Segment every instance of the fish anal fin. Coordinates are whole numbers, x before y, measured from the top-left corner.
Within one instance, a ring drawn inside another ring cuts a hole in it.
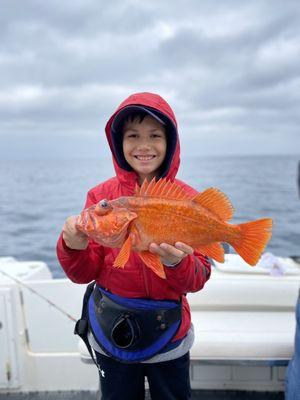
[[[154,177],[150,183],[145,179],[140,189],[135,191],[135,195],[138,196],[159,197],[168,199],[185,200],[191,200],[192,198],[181,186],[176,183],[166,179],[167,178],[160,179],[156,182]]]
[[[205,245],[198,246],[195,250],[196,250],[205,255],[219,262],[223,263],[224,261],[224,249],[220,243],[214,242],[216,243],[212,243]]]
[[[234,209],[229,199],[223,192],[216,188],[209,188],[204,191],[196,195],[192,200],[218,217],[221,221],[227,221],[231,219],[233,215]]]
[[[127,262],[129,258],[132,246],[132,242],[130,234],[123,244],[120,251],[115,260],[113,264],[114,267],[120,268],[124,268],[124,266]]]
[[[166,279],[166,275],[165,273],[163,264],[162,264],[159,256],[152,253],[148,251],[143,251],[138,253],[138,254],[141,259],[146,265],[148,267],[156,274],[162,279]]]

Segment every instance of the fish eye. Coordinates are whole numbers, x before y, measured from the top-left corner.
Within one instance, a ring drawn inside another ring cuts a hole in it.
[[[108,201],[105,199],[104,199],[99,202],[99,206],[102,208],[107,208],[108,206]]]

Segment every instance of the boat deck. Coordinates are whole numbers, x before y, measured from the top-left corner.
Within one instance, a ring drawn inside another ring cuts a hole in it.
[[[191,400],[241,400],[239,399],[248,400],[284,400],[284,392],[277,392],[275,393],[269,392],[227,391],[219,390],[218,391],[212,390],[193,390]],[[100,400],[99,395],[95,392],[81,391],[83,392],[47,392],[20,394],[4,393],[0,394],[0,400]],[[145,400],[152,400],[149,393],[147,390]]]

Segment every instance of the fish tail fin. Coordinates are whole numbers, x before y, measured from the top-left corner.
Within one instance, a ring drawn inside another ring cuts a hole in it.
[[[240,229],[241,233],[238,238],[230,243],[237,253],[249,264],[253,266],[258,262],[260,257],[272,235],[272,218],[265,218],[258,220],[240,224],[236,226]]]

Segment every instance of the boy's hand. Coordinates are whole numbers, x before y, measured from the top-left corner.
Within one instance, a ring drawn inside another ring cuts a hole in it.
[[[188,255],[193,254],[194,249],[186,244],[181,242],[176,242],[174,246],[166,243],[162,243],[158,245],[152,242],[149,247],[150,252],[159,255],[163,264],[170,265],[175,265],[179,263],[182,259]]]
[[[63,238],[67,246],[71,249],[79,250],[83,250],[87,248],[89,243],[88,236],[81,232],[76,228],[76,224],[77,216],[72,216],[68,218],[67,219],[63,227]]]

